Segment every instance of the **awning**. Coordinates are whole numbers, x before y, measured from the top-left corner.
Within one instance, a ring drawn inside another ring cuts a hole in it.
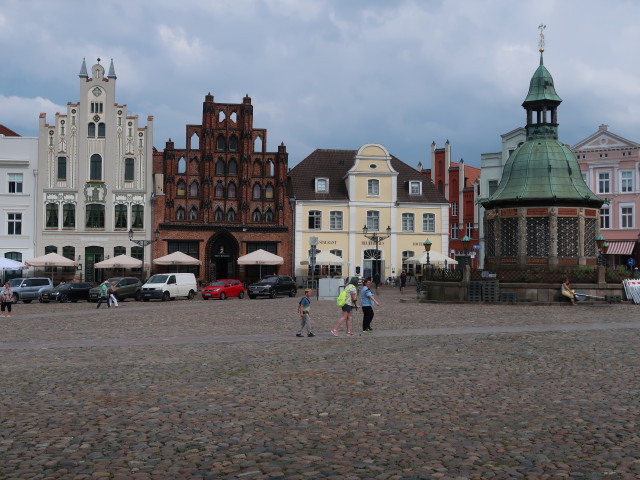
[[[606,255],[631,255],[635,246],[636,241],[607,241],[609,246]]]

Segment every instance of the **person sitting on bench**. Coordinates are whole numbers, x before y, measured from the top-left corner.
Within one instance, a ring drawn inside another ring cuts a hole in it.
[[[563,283],[561,287],[561,291],[562,295],[566,297],[570,300],[572,305],[576,306],[575,299],[575,290],[571,289],[570,283],[568,278],[566,278]]]

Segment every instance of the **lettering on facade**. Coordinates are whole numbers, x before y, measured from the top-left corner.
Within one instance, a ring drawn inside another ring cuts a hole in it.
[[[361,245],[366,246],[375,246],[376,244],[375,242],[371,241],[363,241],[362,240]],[[382,246],[384,245],[384,241],[380,241],[379,243],[378,241],[378,246]]]
[[[320,240],[319,239],[318,244],[335,245],[337,244],[337,241],[335,240]]]

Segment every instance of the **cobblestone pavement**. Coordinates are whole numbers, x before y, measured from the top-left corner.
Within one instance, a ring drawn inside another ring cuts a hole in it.
[[[124,302],[122,307],[96,310],[94,304],[17,304],[12,318],[0,318],[0,479],[316,479],[640,479],[639,374],[640,309],[632,304],[530,305],[427,304],[408,301],[416,294],[382,287],[371,334],[334,338],[329,332],[340,313],[333,302],[312,302],[312,316],[317,338],[296,338],[298,298],[210,301]]]

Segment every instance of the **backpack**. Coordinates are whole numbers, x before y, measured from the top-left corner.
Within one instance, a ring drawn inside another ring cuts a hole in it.
[[[354,288],[351,284],[349,288],[345,288],[338,296],[336,300],[336,304],[341,307],[345,305],[347,301],[347,294],[351,295],[350,294],[351,290]]]

